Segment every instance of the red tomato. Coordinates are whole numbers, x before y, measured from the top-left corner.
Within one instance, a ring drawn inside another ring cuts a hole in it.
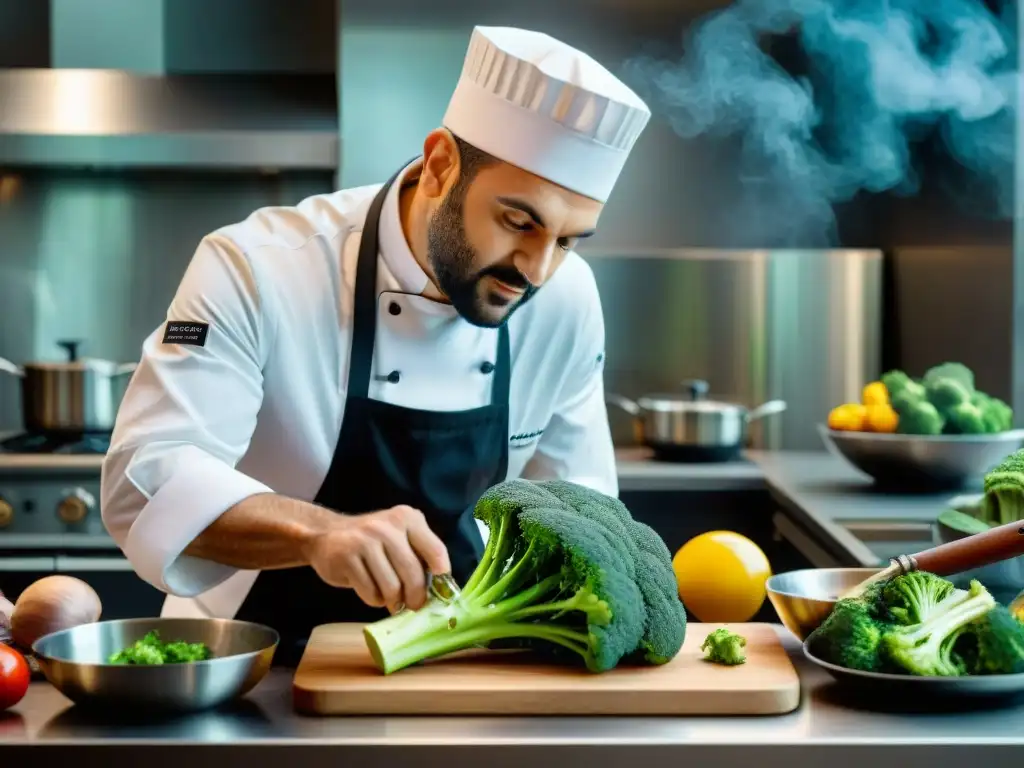
[[[19,703],[26,693],[29,685],[31,673],[25,658],[15,650],[5,645],[0,644],[0,711],[5,710]]]

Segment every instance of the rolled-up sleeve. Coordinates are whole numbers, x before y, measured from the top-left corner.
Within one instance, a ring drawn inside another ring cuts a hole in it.
[[[234,568],[182,554],[188,545],[223,513],[250,495],[272,491],[266,485],[234,469],[249,446],[262,402],[262,365],[266,323],[257,280],[248,258],[226,237],[211,234],[201,242],[168,309],[167,321],[209,324],[204,345],[165,343],[163,325],[145,340],[140,361],[123,399],[102,472],[101,507],[104,524],[140,577],[167,594],[194,598],[235,574]]]
[[[591,277],[582,287],[578,297],[583,303],[571,342],[571,351],[566,357],[569,361],[552,416],[541,437],[534,454],[524,469],[524,477],[537,480],[552,478],[565,479],[616,497],[619,489],[616,461],[605,401],[604,373],[605,357],[605,327],[602,308],[596,285]]]

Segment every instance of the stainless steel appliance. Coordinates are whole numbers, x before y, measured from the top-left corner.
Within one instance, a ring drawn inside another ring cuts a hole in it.
[[[749,425],[752,447],[804,450],[824,450],[817,426],[834,406],[859,397],[862,387],[881,373],[882,252],[870,250],[747,250],[679,249],[633,251],[588,249],[583,253],[593,271],[600,292],[606,329],[605,391],[636,399],[649,392],[678,391],[680,381],[697,378],[710,384],[709,398],[753,408],[770,400],[785,400],[785,412]],[[608,411],[616,444],[635,444],[633,417],[612,406]]]
[[[55,573],[73,576],[90,584],[102,599],[104,620],[159,615],[164,595],[138,577],[103,526],[99,511],[100,472],[103,456],[109,444],[109,433],[55,434],[23,433],[0,438],[0,588],[12,602],[32,582]]]
[[[62,362],[39,361],[26,363],[20,366],[4,358],[0,358],[0,372],[21,377],[22,420],[26,430],[41,434],[113,430],[118,408],[131,375],[136,369],[136,363],[118,364],[110,361],[95,359],[78,359],[78,348],[81,342],[68,340],[57,343],[66,350],[67,360]]]

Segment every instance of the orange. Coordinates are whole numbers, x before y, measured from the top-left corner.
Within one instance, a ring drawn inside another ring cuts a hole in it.
[[[759,611],[766,597],[765,582],[771,575],[770,564],[764,552],[750,539],[738,533],[727,531],[711,531],[695,537],[682,546],[673,558],[673,566],[681,599],[686,607],[702,623],[732,623],[748,621]]]

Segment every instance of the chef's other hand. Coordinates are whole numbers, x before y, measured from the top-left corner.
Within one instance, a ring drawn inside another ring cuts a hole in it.
[[[309,558],[311,566],[324,581],[333,586],[353,589],[366,605],[392,609],[400,603],[413,610],[423,607],[427,596],[426,571],[436,574],[448,573],[451,568],[446,546],[430,529],[422,513],[415,508],[402,505],[376,512],[350,516],[339,516],[329,529],[313,542]]]

